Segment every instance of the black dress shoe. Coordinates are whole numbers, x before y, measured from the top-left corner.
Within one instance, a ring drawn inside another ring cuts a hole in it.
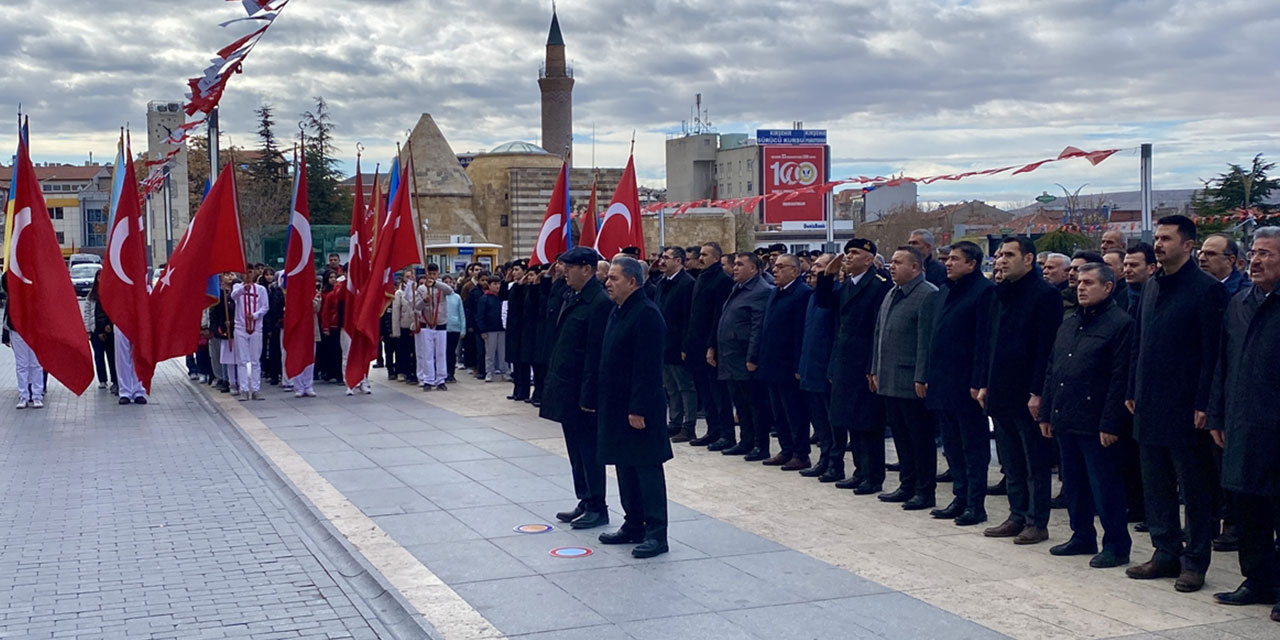
[[[841,480],[835,483],[836,488],[843,489],[855,489],[863,483],[864,479],[856,475],[855,475],[845,480]]]
[[[570,524],[571,529],[588,529],[605,525],[609,523],[608,511],[587,511],[579,517],[573,520]]]
[[[758,448],[754,448],[744,455],[744,460],[748,462],[764,461],[770,459],[770,457],[767,451]]]
[[[915,496],[901,505],[904,510],[911,511],[930,509],[936,505],[935,499],[931,497]]]
[[[632,550],[632,556],[641,559],[654,557],[669,551],[669,545],[665,542],[654,540],[646,540]]]
[[[819,478],[819,482],[824,483],[838,483],[844,479],[844,472],[833,467],[829,467]]]
[[[562,522],[570,522],[583,515],[586,511],[582,505],[578,505],[572,511],[560,512],[555,514],[556,519]]]
[[[694,439],[692,430],[682,429],[680,432],[671,437],[671,442],[674,443],[690,442]]]
[[[985,511],[980,511],[972,509],[966,509],[960,516],[956,518],[954,522],[956,526],[973,526],[987,521],[987,515]]]
[[[145,405],[149,402],[145,396],[138,396],[134,398],[134,403],[140,405]]]
[[[711,444],[707,446],[708,451],[724,451],[737,445],[733,440],[723,438],[719,438]]]
[[[1065,497],[1061,492],[1050,500],[1050,509],[1063,509],[1067,508],[1067,502]]]
[[[1149,532],[1149,528],[1145,521],[1135,523],[1134,527],[1134,531],[1140,533],[1145,533]]]
[[[852,491],[856,495],[867,495],[876,494],[882,491],[882,484],[872,484],[866,481],[865,481]]]
[[[988,486],[987,495],[992,496],[1002,496],[1007,495],[1007,483],[1005,479],[1003,479],[995,485]]]
[[[953,477],[951,469],[948,469],[944,471],[936,476],[936,482],[941,483],[949,483],[953,482]]]
[[[1079,540],[1073,537],[1066,542],[1050,548],[1050,554],[1056,556],[1094,555],[1098,553],[1097,545],[1084,540]]]
[[[1091,558],[1089,565],[1093,568],[1111,568],[1125,565],[1129,563],[1129,555],[1116,553],[1108,549],[1103,549],[1103,551]]]
[[[964,503],[957,499],[954,499],[947,507],[940,509],[935,509],[930,512],[930,516],[937,519],[955,519],[962,515],[966,509]]]
[[[821,477],[826,472],[828,465],[823,461],[806,469],[799,470],[799,475],[803,477]]]
[[[1212,541],[1212,550],[1218,552],[1229,552],[1238,551],[1240,542],[1237,532],[1226,530]]]
[[[899,463],[887,463],[885,466],[887,471],[900,471],[901,467]]]
[[[681,432],[682,428],[678,426],[673,427],[669,426],[667,429],[667,434],[668,438],[673,437]]]
[[[1214,601],[1220,604],[1239,606],[1258,604],[1276,604],[1280,599],[1280,589],[1261,590],[1252,588],[1246,584],[1242,584],[1235,591],[1215,593],[1213,597]]]
[[[644,542],[644,536],[642,532],[629,532],[619,529],[618,531],[601,533],[598,537],[599,542],[606,545],[621,544],[636,544]]]
[[[121,396],[118,400],[118,405],[127,405],[131,403],[131,399],[125,396]]]
[[[739,443],[728,448],[722,450],[721,453],[728,456],[741,455],[745,455],[749,453],[753,450],[753,447],[747,443]]]
[[[878,496],[878,499],[883,502],[894,503],[905,503],[913,497],[912,493],[900,487],[892,492],[882,494]]]
[[[701,447],[706,447],[718,441],[719,439],[709,434],[708,435],[690,440],[689,444],[692,446]]]

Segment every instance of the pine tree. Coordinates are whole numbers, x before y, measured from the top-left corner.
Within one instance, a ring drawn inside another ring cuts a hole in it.
[[[335,156],[338,150],[333,141],[334,124],[324,98],[317,95],[315,109],[303,114],[305,127],[309,130],[306,151],[309,203],[313,224],[330,224],[349,225],[353,197],[339,187],[343,177],[338,168],[339,162]]]

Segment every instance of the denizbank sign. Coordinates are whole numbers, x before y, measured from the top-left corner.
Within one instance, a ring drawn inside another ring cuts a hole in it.
[[[827,221],[783,221],[781,224],[781,231],[825,231],[827,228]],[[834,230],[853,230],[853,224],[852,220],[834,220]]]

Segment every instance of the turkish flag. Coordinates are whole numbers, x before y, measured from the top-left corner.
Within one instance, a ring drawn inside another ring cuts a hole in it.
[[[568,197],[568,164],[565,162],[555,183],[533,251],[529,261],[530,266],[549,264],[555,261],[558,255],[568,250],[571,246],[571,240],[569,220],[570,212]]]
[[[374,212],[372,208],[365,205],[363,194],[363,185],[359,158],[357,158],[356,175],[356,193],[353,205],[349,247],[349,257],[346,275],[347,300],[356,300],[361,290],[368,286],[368,275],[370,266],[372,229],[375,223],[372,219]],[[358,348],[353,339],[344,376],[348,389],[352,389],[368,377],[368,363],[377,356],[376,343],[373,351],[365,352],[368,344],[362,340]],[[349,337],[353,336],[353,326],[349,322],[342,329]]]
[[[13,328],[29,346],[45,370],[78,396],[91,384],[93,377],[92,358],[76,295],[30,158],[27,138],[20,137],[14,180],[14,215],[6,274],[9,299],[7,313]]]
[[[593,180],[592,190],[587,208],[581,219],[581,231],[579,241],[579,246],[591,247],[595,246],[597,238],[596,212],[597,202],[597,182]]]
[[[380,317],[396,292],[394,274],[405,267],[422,262],[415,223],[409,200],[409,175],[406,167],[387,216],[378,232],[369,272],[370,278],[349,307],[348,326],[351,330],[351,345],[345,375],[349,381],[363,379],[378,347]]]
[[[133,366],[144,386],[150,393],[150,374],[154,369],[154,363],[149,360],[151,350],[148,345],[153,335],[146,265],[146,245],[144,219],[139,205],[137,181],[130,146],[122,139],[115,166],[111,194],[111,213],[108,226],[108,249],[101,272],[99,286],[101,304],[114,325],[134,345]]]
[[[283,345],[285,353],[284,373],[286,378],[295,378],[315,362],[315,330],[313,301],[316,293],[316,278],[309,211],[305,153],[305,147],[296,163],[295,177],[285,264],[285,307],[283,331]]]
[[[634,158],[630,157],[609,206],[606,211],[597,237],[596,250],[606,259],[611,259],[624,248],[632,246],[639,248],[641,258],[645,257],[643,230],[641,226],[638,190],[634,166]]]
[[[171,255],[163,274],[151,293],[150,303],[154,326],[163,329],[154,333],[149,361],[155,363],[193,353],[197,346],[201,314],[205,309],[218,301],[217,290],[210,290],[209,284],[212,277],[227,272],[244,273],[245,269],[233,166],[229,161],[222,169],[207,196],[192,219],[178,246]],[[148,382],[152,372],[148,371],[143,381]]]

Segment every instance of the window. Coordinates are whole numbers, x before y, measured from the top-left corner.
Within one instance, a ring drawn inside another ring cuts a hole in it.
[[[54,207],[49,210],[51,219],[60,220],[64,219],[64,211],[63,207]]]
[[[753,187],[753,182],[751,181],[747,181],[746,185],[746,189],[749,194],[752,191]]]
[[[748,159],[746,162],[746,166],[748,170],[751,170],[753,166],[753,159]]]
[[[509,226],[509,215],[500,215],[500,226],[505,227]]]
[[[57,241],[60,245],[65,243],[64,232],[60,231],[56,231],[56,235]]]

